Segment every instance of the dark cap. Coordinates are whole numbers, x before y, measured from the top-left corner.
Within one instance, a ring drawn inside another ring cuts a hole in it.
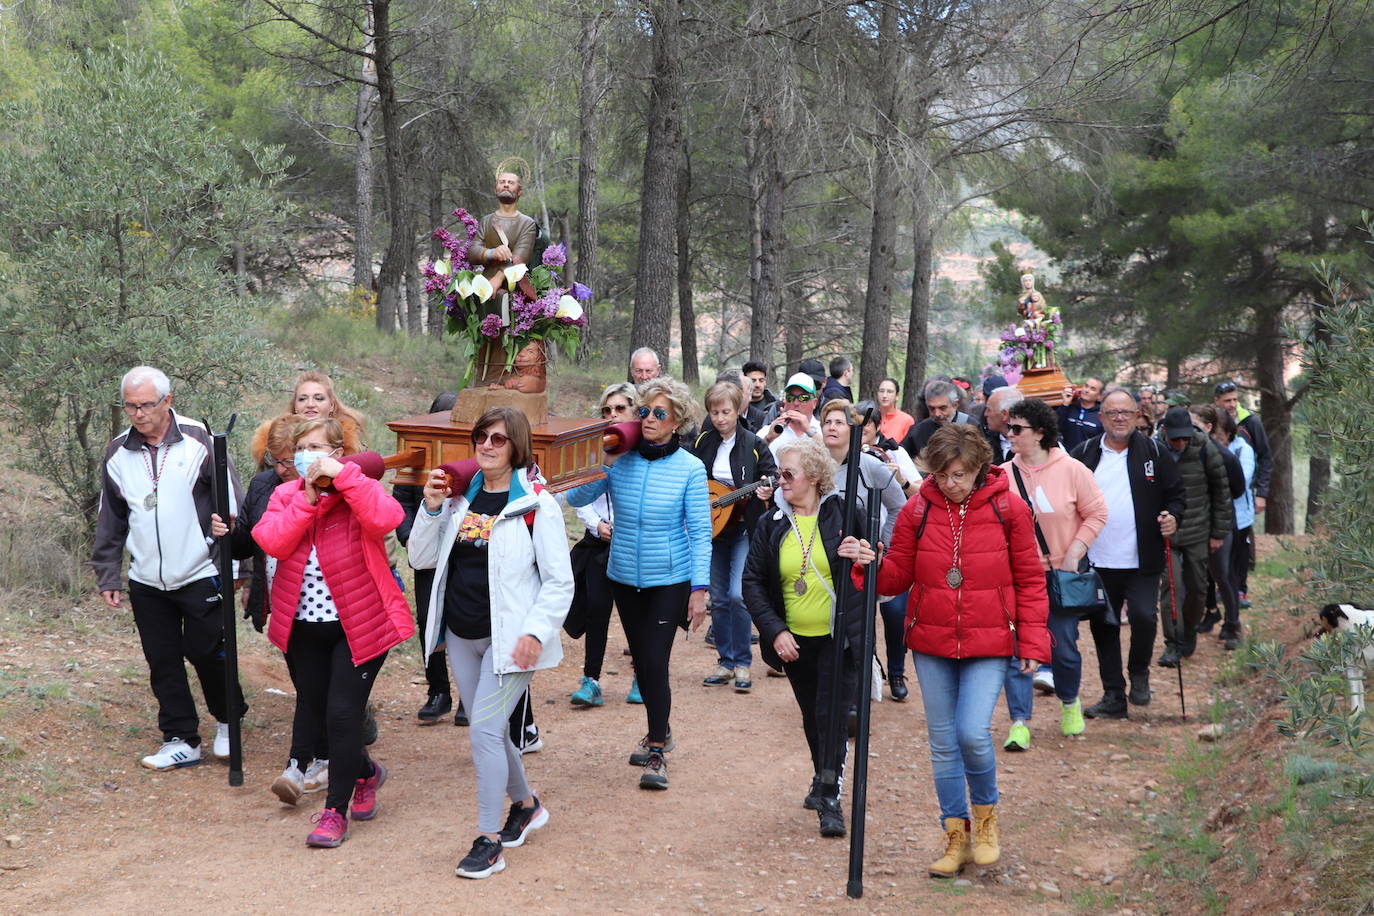
[[[1191,398],[1184,392],[1177,389],[1169,389],[1164,394],[1165,404],[1170,407],[1187,407],[1191,405]]]
[[[1007,380],[1002,375],[991,375],[984,380],[982,384],[983,393],[985,397],[989,397],[993,391],[999,388],[1008,386]]]
[[[1165,437],[1169,439],[1192,438],[1195,431],[1190,413],[1185,407],[1171,407],[1166,413],[1164,419],[1164,429]]]
[[[827,367],[818,359],[806,359],[801,361],[798,367],[798,372],[807,374],[817,381],[818,387],[828,374]]]

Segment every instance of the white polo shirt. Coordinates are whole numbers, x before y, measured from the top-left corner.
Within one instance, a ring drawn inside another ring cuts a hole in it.
[[[1094,567],[1106,569],[1137,569],[1139,565],[1139,552],[1136,529],[1135,512],[1127,463],[1128,448],[1118,452],[1108,446],[1105,435],[1101,439],[1101,458],[1093,474],[1106,500],[1108,511],[1108,521],[1088,551],[1088,558]]]

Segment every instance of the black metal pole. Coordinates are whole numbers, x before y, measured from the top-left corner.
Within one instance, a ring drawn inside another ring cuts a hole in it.
[[[828,718],[822,730],[823,741],[820,776],[823,786],[838,786],[844,751],[843,731],[845,727],[850,699],[844,695],[844,657],[845,611],[853,587],[851,579],[852,560],[841,558],[838,569],[833,571],[836,597],[831,649],[831,669],[834,681],[832,686],[833,700]],[[844,519],[842,537],[855,530],[857,520],[856,507],[862,437],[862,423],[851,425],[843,504]]]
[[[868,752],[870,741],[871,695],[876,634],[877,560],[867,568],[863,593],[864,632],[858,704],[858,717],[855,755],[847,895],[854,900],[863,896],[863,871],[868,763]],[[867,489],[867,536],[875,551],[881,524],[881,506],[879,490],[869,485]]]
[[[217,565],[220,582],[221,606],[224,636],[225,692],[229,731],[230,749],[228,782],[230,786],[241,786],[244,780],[243,776],[241,738],[241,718],[238,705],[239,685],[237,665],[236,616],[231,538],[227,535],[217,539]],[[230,520],[230,512],[227,437],[232,431],[238,415],[233,414],[222,433],[212,434],[213,460],[212,490],[217,514],[228,524]]]

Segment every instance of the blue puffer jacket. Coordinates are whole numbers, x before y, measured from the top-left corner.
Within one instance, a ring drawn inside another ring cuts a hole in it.
[[[668,456],[651,461],[632,450],[606,469],[607,477],[573,489],[567,493],[568,503],[576,508],[590,503],[609,489],[612,504],[616,511],[607,574],[612,581],[641,588],[673,584],[689,580],[694,588],[710,586],[711,528],[706,469],[700,460],[681,447]]]

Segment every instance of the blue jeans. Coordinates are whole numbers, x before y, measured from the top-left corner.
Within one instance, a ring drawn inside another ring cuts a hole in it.
[[[905,592],[878,606],[882,620],[886,653],[886,663],[888,676],[905,676],[905,617],[909,592]]]
[[[750,641],[752,621],[743,601],[741,582],[749,547],[749,539],[742,525],[733,532],[727,531],[713,541],[711,554],[710,597],[712,621],[712,632],[718,654],[718,664],[731,669],[751,666],[752,654]]]
[[[1052,643],[1052,655],[1051,670],[1054,676],[1056,697],[1063,703],[1071,703],[1078,698],[1081,681],[1081,654],[1078,648],[1078,618],[1070,615],[1061,616],[1051,613],[1047,621]],[[1005,678],[1005,688],[1009,713],[1012,719],[1030,721],[1032,712],[1033,676],[1019,672],[1019,659],[1013,657],[1009,662]]]
[[[913,652],[913,663],[924,705],[935,786],[941,811],[941,826],[946,818],[970,818],[969,803],[980,805],[996,804],[998,800],[995,753],[991,732],[991,719],[1005,676],[1007,661],[1004,657],[953,659]]]

